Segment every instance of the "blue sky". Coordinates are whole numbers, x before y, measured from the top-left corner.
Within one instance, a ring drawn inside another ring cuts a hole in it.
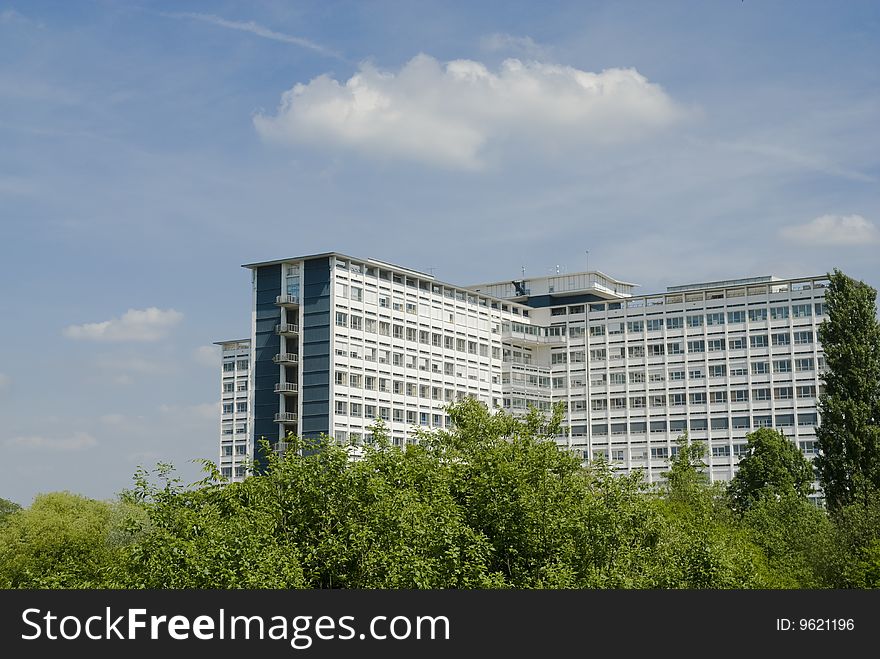
[[[596,268],[653,292],[678,283],[764,274],[812,275],[836,268],[880,286],[880,66],[880,7],[874,2],[481,2],[0,2],[0,417],[0,495],[26,505],[39,492],[65,489],[105,499],[129,485],[136,466],[171,460],[186,481],[198,478],[192,458],[216,457],[218,370],[211,342],[248,335],[251,280],[242,263],[331,250],[378,258],[433,272],[441,279],[464,284],[565,270]]]

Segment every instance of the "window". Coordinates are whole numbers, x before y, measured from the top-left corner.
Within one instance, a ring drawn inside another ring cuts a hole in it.
[[[248,369],[248,360],[238,360],[237,363],[237,369],[243,371],[247,371]]]
[[[709,401],[714,404],[725,403],[727,402],[727,392],[723,390],[718,391],[714,391],[710,392],[710,396]]]
[[[733,452],[734,456],[738,457],[742,457],[746,455],[748,451],[748,444],[733,444]]]
[[[748,314],[750,322],[766,321],[767,317],[767,308],[760,308],[758,309],[749,309]]]
[[[350,299],[356,301],[363,301],[363,289],[359,287],[352,286],[350,290]]]
[[[691,405],[706,405],[706,392],[692,392],[689,396]]]
[[[607,352],[605,348],[600,348],[596,349],[590,349],[590,361],[604,361],[607,357]],[[561,354],[559,353],[553,353],[556,354]],[[562,353],[564,357],[564,353]]]
[[[348,317],[346,313],[337,311],[336,314],[336,325],[340,327],[348,327]]]
[[[814,305],[815,311],[815,315],[817,316],[821,316],[825,315],[826,311],[826,305],[823,303],[817,303]]]
[[[724,313],[719,312],[717,313],[706,313],[706,326],[719,325],[724,325]]]
[[[727,430],[729,427],[728,420],[725,416],[720,418],[711,418],[711,430]]]
[[[350,405],[350,416],[361,417],[362,415],[362,404],[353,402]]]
[[[731,390],[731,402],[748,402],[749,398],[749,393],[747,389],[740,390]]]
[[[776,307],[770,307],[770,314],[771,320],[787,319],[789,316],[789,310],[788,306],[780,306]]]
[[[667,432],[667,422],[664,420],[659,420],[655,421],[650,421],[650,433],[663,433]]]
[[[702,369],[691,369],[688,373],[689,379],[704,379],[704,373]]]
[[[703,431],[707,430],[708,426],[708,422],[706,418],[699,418],[693,419],[693,417],[690,421],[690,431]]]
[[[231,372],[235,370],[235,362],[233,361],[228,361],[223,363],[223,372]]]
[[[646,321],[647,325],[647,331],[661,331],[663,327],[663,319],[650,319]]]
[[[728,323],[745,323],[745,310],[738,310],[736,311],[729,311],[727,315],[727,319]]]
[[[792,317],[797,318],[807,317],[811,316],[811,304],[800,304],[798,305],[792,305]]]
[[[602,411],[607,409],[607,401],[603,399],[595,399],[591,401],[591,409],[594,411]]]
[[[811,398],[815,397],[816,389],[814,385],[808,385],[804,386],[798,386],[796,392],[797,390],[797,398]]]
[[[628,376],[630,384],[645,383],[645,373],[641,371],[631,371]]]
[[[683,347],[681,342],[671,342],[667,344],[667,354],[672,355],[676,355],[684,353]]]
[[[669,371],[669,381],[680,381],[685,379],[685,371],[681,370],[675,371]]]
[[[814,441],[802,441],[798,443],[802,451],[806,455],[817,455],[819,451],[818,445],[818,441]]]
[[[785,359],[787,360],[773,360],[773,369],[774,373],[786,373],[791,372],[791,360]]]
[[[790,387],[776,387],[774,390],[774,398],[778,400],[788,400],[793,398],[793,388],[789,386]]]
[[[668,458],[668,447],[651,447],[651,459],[664,459]]]
[[[593,337],[600,336],[605,336],[605,324],[599,324],[597,325],[591,325],[589,328],[589,335]]]
[[[780,428],[785,427],[790,427],[794,425],[794,414],[777,414],[775,418],[776,426]]]
[[[754,401],[766,401],[771,399],[771,392],[770,388],[756,388],[752,390],[752,397]]]
[[[797,420],[798,426],[813,426],[817,425],[817,415],[814,411],[813,413],[799,413],[797,416]]]
[[[616,397],[610,399],[610,405],[611,409],[626,409],[626,397]]]
[[[813,342],[813,331],[798,331],[794,333],[794,344],[797,345],[809,344]]]
[[[687,342],[687,349],[688,353],[700,353],[705,352],[705,341],[701,340],[693,340]]]
[[[730,457],[730,447],[726,445],[721,446],[712,446],[712,457]]]
[[[247,402],[237,402],[236,405],[236,412],[239,413],[247,413],[248,406]]]
[[[643,396],[637,396],[633,397],[630,397],[630,407],[637,409],[644,408],[646,405],[646,398]]]
[[[232,403],[223,403],[222,406],[222,414],[232,414],[234,409],[234,404]]]
[[[730,337],[728,340],[728,346],[730,350],[734,350],[745,349],[745,337]]]
[[[566,363],[567,359],[567,353],[563,352],[555,352],[551,354],[551,364],[562,364]]]
[[[754,335],[750,336],[750,344],[752,348],[759,348],[768,347],[768,337],[765,333],[761,335]]]
[[[663,356],[664,354],[664,348],[663,344],[648,344],[648,357]]]
[[[709,365],[709,377],[726,377],[726,365],[720,364],[722,365]]]
[[[683,319],[680,315],[675,317],[666,317],[666,329],[679,329],[683,327]]]
[[[784,333],[774,333],[772,336],[772,346],[786,346],[790,345],[790,335],[786,332]]]
[[[628,346],[628,354],[631,359],[638,358],[643,358],[645,355],[645,351],[644,346],[640,345]]]
[[[347,415],[347,401],[341,401],[337,400],[335,403],[335,413],[338,415]]]
[[[640,321],[628,321],[626,325],[627,325],[627,333],[642,333],[644,330],[644,325],[643,321],[639,320]]]
[[[707,341],[709,351],[723,351],[725,348],[725,339],[711,339]]]
[[[682,406],[686,405],[686,395],[683,393],[673,393],[669,395],[669,402],[670,406]]]
[[[751,426],[751,419],[747,416],[743,416],[741,417],[733,417],[732,421],[732,425],[734,429],[749,429]]]
[[[666,407],[666,394],[662,395],[650,395],[650,407]]]
[[[223,390],[222,388],[223,393],[232,393],[234,390],[234,383],[230,381],[231,382],[224,382],[223,385]]]
[[[765,362],[754,362],[751,364],[752,370],[752,375],[764,374],[768,374],[770,371],[770,367],[769,362]]]
[[[747,376],[748,369],[747,364],[740,363],[736,364],[730,364],[730,374],[732,377],[743,376]]]
[[[701,327],[703,324],[703,320],[704,318],[702,314],[698,315],[688,315],[686,319],[688,327]]]
[[[799,358],[795,360],[795,370],[799,372],[808,371],[814,370],[813,362],[813,358]]]
[[[626,372],[614,372],[609,374],[609,378],[610,384],[615,385],[624,385],[626,382]]]

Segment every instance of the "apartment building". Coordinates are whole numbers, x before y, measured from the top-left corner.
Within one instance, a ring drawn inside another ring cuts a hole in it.
[[[531,405],[547,412],[557,400],[567,405],[566,432],[556,441],[587,461],[600,455],[622,470],[642,469],[648,481],[658,480],[682,433],[707,442],[711,479],[730,479],[752,428],[766,426],[781,429],[809,456],[816,453],[817,402],[823,358],[816,331],[824,316],[825,277],[810,277],[786,280],[765,277],[677,286],[655,295],[633,295],[634,285],[595,271],[464,286],[440,282],[431,275],[381,261],[330,253],[246,265],[254,281],[251,341],[222,342],[225,364],[235,359],[233,390],[246,381],[244,431],[249,439],[244,457],[252,457],[254,443],[263,436],[282,448],[287,431],[310,438],[324,433],[355,447],[371,440],[369,428],[377,417],[384,421],[395,445],[416,442],[416,429],[447,427],[445,404],[471,396],[493,408],[524,414]],[[227,400],[229,372],[225,375],[221,425],[221,470],[236,480],[244,474],[238,452],[239,399]],[[237,369],[246,354],[247,369]]]

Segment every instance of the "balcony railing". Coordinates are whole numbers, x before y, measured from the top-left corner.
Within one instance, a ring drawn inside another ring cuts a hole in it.
[[[280,383],[276,383],[274,389],[275,393],[298,393],[298,387],[297,383],[282,382]]]
[[[276,297],[276,305],[285,306],[299,306],[299,301],[298,297],[290,296],[292,295],[280,295]]]
[[[299,332],[298,325],[289,323],[283,323],[275,326],[276,334],[281,335],[297,335]]]
[[[290,412],[280,412],[275,414],[274,419],[275,423],[297,423],[297,414]]]
[[[280,353],[273,356],[273,361],[277,364],[293,364],[298,363],[298,355],[294,353]]]

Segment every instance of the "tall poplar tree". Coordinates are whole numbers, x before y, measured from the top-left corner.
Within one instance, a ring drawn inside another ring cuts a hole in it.
[[[872,493],[880,492],[880,328],[876,315],[876,290],[863,282],[854,280],[836,269],[830,276],[830,285],[826,294],[827,317],[819,328],[819,336],[825,355],[827,367],[823,377],[825,387],[819,401],[821,424],[816,430],[820,452],[815,463],[829,509],[833,511],[853,503],[868,504]]]

